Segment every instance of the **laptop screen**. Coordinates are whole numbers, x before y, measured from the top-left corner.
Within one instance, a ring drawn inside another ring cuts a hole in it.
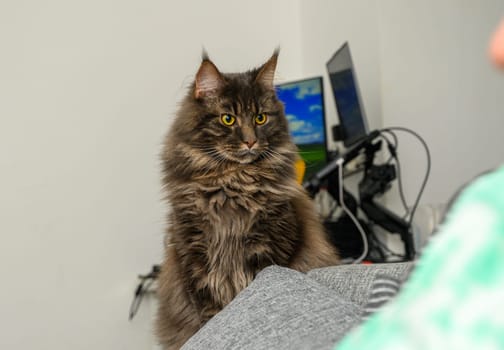
[[[368,128],[363,106],[358,87],[356,77],[348,43],[345,43],[332,57],[327,64],[327,68],[335,104],[339,118],[343,141],[346,147],[350,146],[361,139],[368,134]]]

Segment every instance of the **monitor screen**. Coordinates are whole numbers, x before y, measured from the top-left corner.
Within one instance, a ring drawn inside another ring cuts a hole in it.
[[[285,83],[276,85],[276,89],[278,97],[284,104],[285,108],[285,114],[288,120],[290,132],[295,143],[298,147],[301,156],[305,163],[306,168],[304,176],[304,180],[310,179],[312,175],[324,167],[327,161],[326,135],[324,102],[322,77],[316,77],[298,81]]]
[[[333,56],[327,64],[327,68],[333,95],[340,122],[340,128],[344,144],[347,148],[368,134],[367,122],[360,96],[349,47],[348,43],[345,43]]]

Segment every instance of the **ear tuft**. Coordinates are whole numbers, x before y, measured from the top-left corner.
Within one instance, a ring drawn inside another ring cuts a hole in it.
[[[207,55],[205,51],[204,51],[202,56],[203,60],[197,73],[195,80],[194,95],[197,99],[209,96],[215,94],[222,84],[222,77],[216,66],[211,62]]]
[[[210,60],[209,57],[208,53],[204,47],[202,49],[202,61],[208,60],[208,61]]]
[[[274,88],[274,79],[275,73],[279,52],[279,48],[276,48],[273,54],[269,60],[260,68],[256,78],[256,81],[260,83],[269,88]]]

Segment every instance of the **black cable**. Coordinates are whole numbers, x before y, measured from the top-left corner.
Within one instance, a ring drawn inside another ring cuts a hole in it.
[[[424,139],[417,133],[407,128],[403,127],[391,127],[380,130],[386,132],[393,132],[394,130],[406,132],[411,134],[419,140],[423,146],[426,152],[427,162],[427,166],[426,173],[423,180],[422,184],[413,206],[410,212],[410,217],[408,222],[410,229],[412,226],[412,222],[418,205],[421,197],[423,193],[430,173],[431,165],[431,158],[429,149]]]
[[[154,265],[149,273],[145,275],[139,275],[140,282],[135,290],[134,297],[130,306],[129,315],[129,320],[132,320],[136,314],[139,308],[144,296],[149,290],[150,286],[155,282],[160,272],[160,265]]]
[[[397,147],[397,139],[394,140],[394,144],[384,133],[380,133],[380,137],[385,140],[386,144],[387,142],[387,147],[388,147],[390,155],[388,160],[384,163],[386,164],[390,164],[390,163],[394,158],[395,160],[394,153],[389,150],[393,149],[396,149]]]
[[[369,251],[368,256],[369,259],[375,262],[386,262],[388,257],[387,256],[384,251],[376,241],[376,235],[374,232],[368,236],[369,238],[370,247]],[[378,255],[379,259],[377,260],[373,258],[373,255]]]
[[[146,280],[142,280],[142,281],[137,287],[135,291],[134,298],[131,304],[129,314],[129,318],[130,322],[133,319],[137,312],[139,308],[144,296],[148,291],[150,286],[153,284],[154,280],[151,280],[145,283]]]
[[[407,202],[405,198],[404,190],[402,180],[402,175],[400,162],[397,154],[398,142],[398,138],[396,134],[392,131],[388,130],[383,130],[384,132],[389,134],[394,138],[394,144],[393,149],[390,149],[390,142],[389,145],[389,151],[396,162],[397,167],[397,171],[398,187],[400,198],[405,211],[403,218],[406,218],[410,212]]]
[[[402,181],[402,175],[400,162],[398,157],[394,157],[397,165],[397,170],[398,186],[400,197],[404,207],[405,211],[403,218],[406,218],[410,212],[410,210],[407,204],[405,197]]]
[[[398,146],[398,139],[396,134],[390,131],[380,130],[380,136],[386,140],[388,144],[392,144],[395,150]],[[386,135],[386,133],[393,137],[393,144],[390,140]]]
[[[339,206],[337,202],[335,200],[334,202],[331,209],[330,209],[329,213],[326,218],[327,219],[331,219],[333,217],[336,210]]]

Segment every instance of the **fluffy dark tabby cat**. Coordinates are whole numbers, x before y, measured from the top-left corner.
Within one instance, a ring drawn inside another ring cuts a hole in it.
[[[165,143],[162,155],[164,183],[168,201],[171,205],[166,245],[166,255],[159,280],[159,306],[157,324],[158,337],[165,350],[180,348],[184,342],[249,284],[260,270],[269,265],[276,264],[302,271],[339,263],[337,252],[327,239],[312,202],[296,180],[294,164],[298,156],[296,147],[291,140],[283,106],[275,94],[273,83],[278,54],[277,51],[262,67],[244,73],[222,74],[205,54],[189,94],[183,101]]]

